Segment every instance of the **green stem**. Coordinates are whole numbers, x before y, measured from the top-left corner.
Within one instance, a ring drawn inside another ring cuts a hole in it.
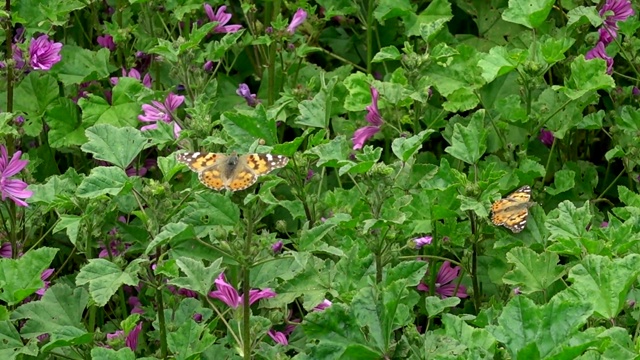
[[[373,18],[374,0],[369,0],[366,11],[367,11],[367,22],[366,37],[367,57],[366,61],[367,69],[367,73],[371,75],[372,63],[371,61],[373,56]]]
[[[557,141],[558,140],[554,139],[550,151],[545,168],[545,174],[543,180],[546,179],[549,173],[549,169],[551,160],[556,146]]]
[[[161,357],[162,359],[166,359],[168,354],[167,347],[166,321],[165,319],[163,298],[162,293],[163,293],[159,288],[156,292],[156,299],[159,328],[160,337]],[[156,258],[159,259],[161,258],[161,250],[159,246],[156,250]]]
[[[254,229],[254,223],[253,212],[248,207],[245,211],[246,227],[246,233],[244,253],[245,257],[245,261],[243,261],[243,267],[242,271],[243,275],[242,285],[243,303],[243,325],[242,334],[243,332],[242,340],[244,359],[251,360],[251,347],[252,343],[250,337],[250,306],[249,302],[250,298],[249,296],[251,288],[250,287],[250,270],[251,264],[249,264],[251,257],[250,257],[253,233]]]

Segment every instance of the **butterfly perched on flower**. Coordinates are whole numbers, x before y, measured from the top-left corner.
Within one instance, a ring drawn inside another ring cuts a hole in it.
[[[528,209],[536,203],[530,202],[531,194],[531,186],[525,185],[507,196],[494,202],[492,205],[491,210],[492,215],[491,219],[494,225],[499,226],[503,226],[509,229],[514,233],[519,233],[525,228],[528,215]]]
[[[238,155],[234,153],[230,155],[219,153],[186,152],[177,154],[175,159],[185,164],[193,171],[197,172],[199,181],[209,188],[219,191],[225,189],[232,191],[244,190],[254,184],[260,176],[265,175],[276,169],[284,167],[288,162],[288,158],[282,155],[262,154],[252,154]]]

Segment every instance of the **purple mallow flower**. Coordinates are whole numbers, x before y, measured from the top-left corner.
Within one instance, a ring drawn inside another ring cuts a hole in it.
[[[0,257],[7,258],[12,258],[12,248],[11,243],[7,242],[4,242],[0,247]]]
[[[158,120],[166,123],[170,123],[173,121],[172,114],[184,101],[184,96],[176,95],[170,92],[163,103],[154,100],[151,105],[147,104],[142,104],[142,110],[144,111],[144,115],[139,115],[138,119],[143,122],[153,123],[152,124],[143,126],[140,131],[156,129]],[[181,129],[174,120],[174,135],[178,139]]]
[[[251,94],[251,92],[247,84],[243,83],[241,84],[240,84],[238,90],[237,88],[236,94],[243,97],[246,101],[248,106],[255,107],[259,102],[260,101],[256,99],[257,95],[255,94]]]
[[[332,305],[332,302],[327,299],[324,299],[323,301],[312,309],[312,311],[322,311]]]
[[[36,291],[36,295],[43,296],[46,291],[49,287],[50,285],[50,281],[46,281],[53,275],[55,269],[51,268],[47,269],[42,272],[40,277],[43,282],[44,282],[44,286],[38,290]]]
[[[29,47],[30,65],[33,69],[42,70],[49,70],[57,63],[61,60],[60,52],[62,48],[62,43],[57,43],[49,39],[48,35],[42,35],[36,39],[33,39]]]
[[[227,282],[223,273],[221,273],[219,277],[215,280],[216,290],[209,293],[209,297],[219,299],[229,306],[235,309],[243,304],[243,296],[240,296],[237,290],[232,285]],[[249,295],[249,305],[250,305],[259,300],[265,298],[272,298],[276,296],[275,292],[268,288],[263,290],[251,289]]]
[[[365,142],[379,132],[382,125],[383,121],[378,108],[379,93],[376,88],[372,87],[371,86],[372,104],[366,107],[367,112],[366,119],[371,125],[360,128],[356,130],[353,136],[353,150],[357,150],[363,147]]]
[[[134,351],[136,350],[138,344],[138,340],[139,334],[142,328],[142,322],[140,322],[125,336],[125,343],[127,347]],[[106,336],[108,341],[115,341],[124,336],[124,330],[119,330],[113,333],[108,333]]]
[[[4,145],[0,145],[0,193],[3,202],[8,198],[15,202],[19,206],[29,206],[24,200],[32,196],[33,192],[26,189],[28,185],[24,181],[17,179],[11,179],[11,177],[15,175],[25,168],[28,163],[28,160],[20,160],[22,153],[21,151],[17,151],[9,161],[6,147]]]
[[[134,78],[138,80],[141,80],[141,75],[139,71],[134,68],[130,69],[128,73],[123,67],[122,72],[122,77],[127,77]],[[152,80],[149,74],[147,73],[142,80],[143,85],[148,88],[152,88]],[[111,84],[115,86],[119,81],[119,77],[111,77],[110,80]]]
[[[554,141],[554,136],[552,132],[541,128],[539,138],[542,143],[547,147],[551,147]]]
[[[219,33],[234,33],[240,30],[243,27],[240,25],[226,25],[229,21],[231,19],[232,15],[225,12],[227,7],[225,6],[220,6],[214,14],[214,11],[210,5],[205,3],[204,6],[205,11],[210,21],[217,22],[214,32]]]
[[[267,334],[277,343],[283,345],[288,345],[288,340],[286,335],[282,332],[276,331],[272,329],[267,332]]]
[[[430,236],[425,236],[423,237],[417,238],[413,240],[415,245],[415,248],[418,249],[422,248],[425,245],[431,244],[433,238]]]
[[[443,299],[449,297],[455,296],[460,298],[464,298],[468,297],[465,286],[460,284],[454,294],[457,284],[453,281],[458,278],[460,270],[460,266],[452,267],[450,261],[445,261],[440,268],[436,278],[435,289],[435,293],[439,295]],[[430,288],[423,281],[417,286],[418,290],[428,292]]]
[[[97,43],[101,46],[108,49],[108,50],[113,51],[115,50],[116,46],[111,35],[103,35],[97,37]]]
[[[278,254],[282,252],[283,247],[283,243],[282,240],[279,240],[271,246],[272,250],[274,254]]]
[[[586,53],[585,58],[588,60],[596,58],[600,58],[605,60],[607,65],[607,73],[612,75],[613,69],[613,58],[607,55],[605,48],[605,44],[602,42],[598,42],[596,46],[591,50]]]
[[[602,27],[599,29],[600,41],[607,45],[613,41],[617,37],[618,25],[618,21],[624,21],[635,14],[633,9],[629,0],[607,0],[599,12],[599,14],[604,20]]]
[[[294,34],[297,28],[306,20],[307,16],[307,12],[300,8],[299,8],[294,15],[290,23],[287,28],[287,30],[290,34]]]
[[[203,66],[203,70],[207,72],[212,72],[214,67],[214,62],[210,60],[208,62],[207,60]]]

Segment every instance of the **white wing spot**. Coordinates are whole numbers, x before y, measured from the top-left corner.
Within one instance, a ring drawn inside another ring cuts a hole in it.
[[[268,161],[273,161],[273,156],[270,154],[266,154],[266,157]]]
[[[196,158],[200,156],[200,153],[199,152],[195,152],[190,156],[195,159]]]

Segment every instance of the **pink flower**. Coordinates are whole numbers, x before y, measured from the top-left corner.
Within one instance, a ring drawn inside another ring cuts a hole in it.
[[[247,84],[242,83],[243,84],[240,84],[238,90],[237,88],[236,94],[243,97],[246,101],[248,106],[255,107],[259,102],[256,98],[256,94],[251,94],[251,92]]]
[[[453,282],[458,278],[460,270],[460,266],[452,267],[449,261],[445,261],[441,266],[436,278],[435,291],[443,299],[449,297],[455,296],[460,298],[464,298],[468,297],[465,286],[460,284],[455,294],[454,292],[457,285]],[[417,286],[418,290],[428,292],[430,288],[423,281]]]
[[[299,8],[294,15],[290,23],[287,28],[287,30],[290,34],[294,34],[297,28],[306,20],[307,16],[307,12],[300,8]]]
[[[28,165],[28,160],[20,160],[22,152],[18,151],[12,156],[11,160],[9,160],[6,147],[4,145],[0,145],[0,193],[2,201],[4,201],[8,198],[15,202],[19,206],[29,206],[24,200],[32,196],[33,192],[26,189],[28,185],[22,180],[9,178],[18,173]]]
[[[312,311],[322,311],[332,305],[332,302],[327,299],[324,299],[323,301],[312,309]]]
[[[240,30],[243,27],[240,25],[225,25],[228,23],[232,16],[231,14],[225,13],[226,9],[226,6],[222,6],[218,8],[217,12],[214,13],[213,9],[210,5],[205,3],[204,6],[205,11],[208,17],[211,22],[218,22],[213,32],[220,33],[234,33]]]
[[[418,249],[422,248],[425,245],[431,244],[433,238],[430,236],[426,236],[422,237],[414,239],[415,248]]]
[[[29,48],[30,64],[33,69],[48,70],[61,60],[60,52],[62,48],[62,44],[49,40],[48,35],[41,35],[41,36],[31,41]]]
[[[607,55],[605,48],[605,44],[602,42],[598,42],[596,46],[585,54],[585,59],[589,60],[596,58],[600,58],[605,60],[607,65],[607,73],[612,75],[613,69],[613,62],[614,64],[613,58]]]
[[[134,78],[138,80],[141,80],[141,75],[139,71],[134,68],[130,69],[128,73],[127,72],[123,67],[122,72],[122,77],[127,77]],[[143,85],[148,88],[152,88],[152,80],[149,74],[147,73],[142,80]],[[110,80],[111,84],[115,86],[119,81],[119,77],[111,77]]]
[[[554,136],[552,132],[541,128],[539,138],[542,143],[547,147],[551,147],[554,141]]]
[[[367,112],[366,119],[373,126],[365,126],[355,131],[352,141],[353,141],[353,150],[357,150],[363,147],[365,142],[379,132],[382,125],[383,121],[378,108],[379,93],[376,88],[372,87],[371,86],[372,104],[366,107]]]
[[[12,258],[12,248],[11,243],[7,242],[4,242],[0,247],[0,257],[5,258]]]
[[[113,40],[113,37],[110,35],[104,35],[102,36],[98,36],[97,39],[97,43],[101,46],[110,50],[110,51],[114,51],[116,47],[116,45]]]
[[[132,350],[135,351],[137,347],[138,343],[139,334],[142,328],[142,322],[140,322],[127,334],[125,342],[128,347]]]
[[[130,312],[132,314],[140,314],[140,315],[144,314],[144,310],[142,309],[142,305],[138,298],[139,297],[134,296],[130,296],[127,301],[132,308]]]
[[[607,0],[604,5],[600,10],[599,15],[605,19],[601,29],[599,29],[600,41],[607,45],[613,41],[617,36],[618,27],[617,23],[620,21],[624,21],[635,13],[629,0]]]
[[[184,101],[184,96],[181,96],[169,93],[163,104],[154,100],[151,105],[147,104],[142,104],[142,110],[144,111],[144,115],[139,115],[138,119],[143,122],[149,122],[153,124],[143,126],[140,131],[144,131],[157,128],[157,122],[162,121],[166,123],[170,123],[174,120],[172,118],[172,114]],[[181,129],[177,123],[174,122],[174,135],[178,139]]]
[[[223,273],[221,273],[219,277],[215,280],[216,290],[209,293],[209,297],[215,298],[221,300],[229,306],[235,309],[243,303],[243,296],[240,296],[237,290],[232,285],[227,282]],[[251,289],[249,295],[249,303],[250,305],[263,298],[273,298],[277,294],[268,288],[263,290]]]
[[[54,269],[50,268],[45,270],[41,273],[41,279],[44,283],[43,287],[36,291],[36,295],[43,296],[45,292],[49,287],[50,285],[50,281],[45,281],[50,277],[51,277],[54,272]]]
[[[283,244],[284,243],[280,240],[279,240],[271,246],[272,250],[274,254],[278,254],[282,252]]]
[[[267,334],[277,343],[283,345],[288,345],[288,343],[287,336],[282,332],[276,331],[272,329],[267,332]]]

